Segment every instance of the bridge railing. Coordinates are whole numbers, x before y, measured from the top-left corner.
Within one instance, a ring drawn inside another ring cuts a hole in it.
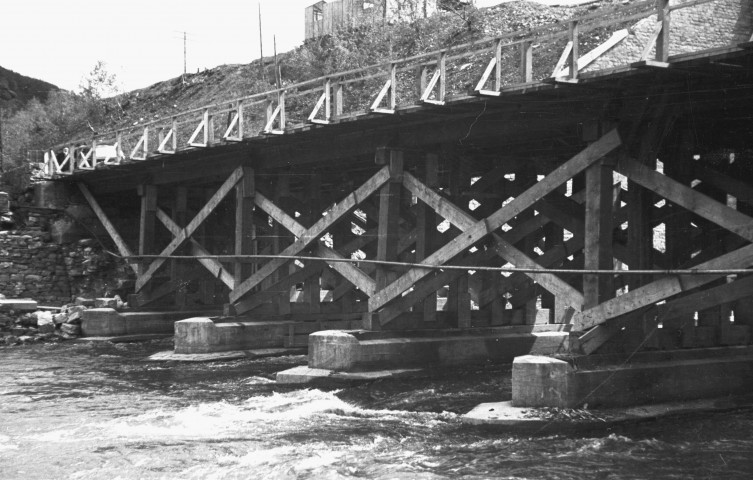
[[[656,23],[644,45],[641,59],[646,60],[653,51],[653,61],[666,62],[669,55],[670,11],[696,7],[722,0],[690,0],[670,5],[669,0],[650,0],[629,5],[610,8],[565,22],[473,41],[443,49],[366,67],[340,72],[271,90],[182,112],[170,117],[54,147],[45,154],[44,173],[50,177],[95,169],[101,166],[144,161],[154,157],[240,141],[261,136],[282,135],[298,126],[335,123],[344,118],[371,113],[393,115],[401,108],[416,105],[443,105],[449,98],[466,95],[497,96],[506,90],[550,78],[556,81],[575,82],[582,69],[629,36],[628,28],[638,21],[656,15]]]

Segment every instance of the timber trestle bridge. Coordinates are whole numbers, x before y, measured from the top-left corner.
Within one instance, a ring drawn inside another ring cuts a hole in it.
[[[45,173],[57,182],[77,187],[133,269],[136,280],[130,305],[181,310],[196,304],[223,306],[227,319],[314,322],[315,327],[282,333],[288,345],[318,329],[360,329],[366,335],[433,330],[559,332],[564,335],[555,353],[587,354],[748,345],[753,324],[753,277],[744,275],[753,263],[753,47],[751,2],[735,0],[656,1],[631,4],[564,23],[507,35],[283,87],[49,150]]]

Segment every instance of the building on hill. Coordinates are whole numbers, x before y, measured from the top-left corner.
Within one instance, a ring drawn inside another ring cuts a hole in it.
[[[457,8],[463,5],[474,4],[473,0],[329,0],[321,0],[305,8],[305,39],[309,39],[332,33],[342,26],[353,25],[357,23],[379,20],[413,20],[426,17],[441,9]]]

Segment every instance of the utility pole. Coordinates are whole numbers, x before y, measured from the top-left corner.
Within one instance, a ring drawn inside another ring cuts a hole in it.
[[[264,64],[263,55],[263,44],[262,25],[262,21],[261,8],[260,3],[257,3],[258,7],[259,21],[260,48],[260,72],[262,80],[265,80]]]
[[[274,73],[276,86],[277,90],[281,88],[281,74],[279,70],[277,54],[276,47],[276,35],[273,36],[274,58]]]
[[[187,43],[186,38],[186,33],[184,30],[183,34],[184,60],[184,76],[186,75],[187,71],[187,57],[186,50],[187,52],[186,43]]]

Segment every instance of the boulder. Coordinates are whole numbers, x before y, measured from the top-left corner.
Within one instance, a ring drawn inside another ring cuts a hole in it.
[[[66,323],[66,324],[61,325],[61,332],[64,334],[72,336],[80,336],[81,334],[81,326],[79,325]]]

